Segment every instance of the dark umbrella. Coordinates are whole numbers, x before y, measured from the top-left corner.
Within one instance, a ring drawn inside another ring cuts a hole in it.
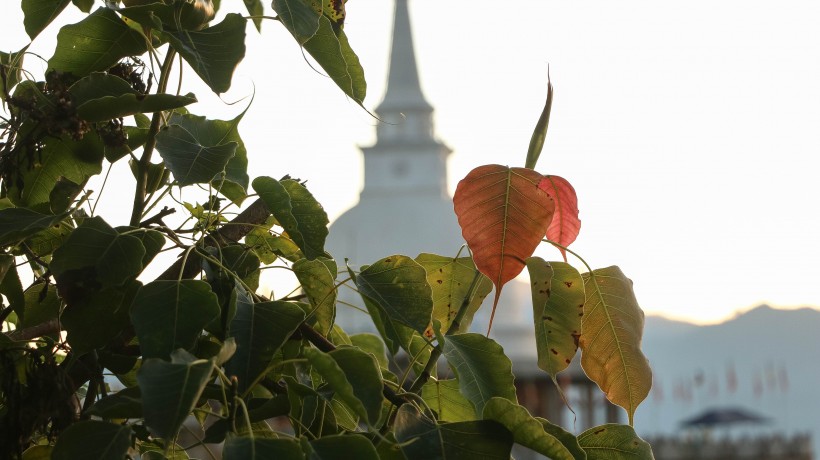
[[[768,418],[740,408],[716,408],[707,410],[692,418],[682,421],[681,425],[685,427],[690,427],[699,426],[710,427],[744,423],[761,424],[770,422]]]

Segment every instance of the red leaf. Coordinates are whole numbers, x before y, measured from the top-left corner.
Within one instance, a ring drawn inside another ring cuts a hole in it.
[[[554,212],[554,203],[547,193],[538,186],[545,177],[529,168],[511,168],[499,165],[485,165],[472,170],[458,185],[454,197],[454,208],[465,240],[472,251],[476,267],[493,281],[496,291],[490,322],[490,329],[503,285],[519,274],[524,268],[526,259],[530,257],[546,233]]]
[[[547,239],[566,247],[573,243],[580,232],[581,222],[578,216],[579,212],[577,205],[577,196],[573,187],[568,181],[559,176],[552,176],[548,175],[543,178],[539,184],[539,188],[545,191],[555,203],[555,212],[552,220],[546,232]],[[567,261],[565,249],[560,249],[565,262]]]

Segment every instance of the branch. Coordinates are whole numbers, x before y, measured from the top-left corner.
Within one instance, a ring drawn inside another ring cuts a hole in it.
[[[145,208],[145,200],[150,162],[156,143],[156,138],[159,131],[162,115],[162,111],[154,113],[147,135],[147,139],[137,167],[137,180],[130,222],[130,226],[138,226]],[[175,50],[169,47],[165,60],[161,68],[160,78],[157,90],[157,94],[164,92],[166,89],[175,54]]]
[[[153,224],[161,225],[165,225],[162,219],[167,216],[176,212],[176,209],[164,206],[162,210],[152,217],[143,221],[139,223],[139,227],[144,228],[148,227]]]

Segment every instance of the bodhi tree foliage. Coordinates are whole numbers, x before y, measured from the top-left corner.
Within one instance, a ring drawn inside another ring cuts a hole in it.
[[[32,41],[67,9],[82,10],[82,20],[59,28],[57,44],[39,77],[24,64],[45,59],[21,49],[0,54],[0,94],[4,108],[0,149],[0,295],[0,459],[183,459],[191,446],[216,445],[224,459],[508,459],[514,442],[554,459],[652,458],[651,448],[631,429],[633,414],[650,389],[651,373],[640,347],[643,318],[629,280],[616,266],[580,273],[565,260],[580,229],[576,195],[567,179],[534,171],[548,127],[552,87],[523,166],[479,165],[458,184],[454,207],[470,255],[390,255],[354,271],[325,251],[328,217],[305,183],[294,178],[248,177],[249,155],[240,136],[240,118],[222,120],[185,110],[197,97],[185,91],[185,82],[198,78],[217,95],[230,89],[234,68],[243,59],[246,30],[269,18],[283,26],[347,96],[362,105],[366,91],[364,72],[344,33],[345,7],[340,0],[272,0],[272,15],[260,1],[128,0],[101,3],[88,0],[22,0],[25,30]],[[553,382],[580,350],[583,369],[613,403],[625,409],[630,425],[602,425],[576,436],[518,404],[510,360],[493,338],[468,330],[474,312],[495,285],[493,315],[503,286],[526,268],[530,274],[538,364]],[[96,213],[88,184],[117,162],[128,162],[134,178],[130,221],[117,222]],[[358,290],[379,334],[350,335],[334,324],[337,291],[343,283]],[[276,272],[297,279],[302,290],[283,298],[268,298],[258,293],[260,270],[275,262],[290,269]],[[201,425],[203,436],[183,444],[179,436],[185,420]],[[530,257],[539,244],[554,244],[559,262]],[[181,70],[185,77],[177,87],[168,83]],[[178,201],[182,189],[198,203]],[[408,369],[389,365],[403,355]],[[177,254],[162,268],[163,251]]]

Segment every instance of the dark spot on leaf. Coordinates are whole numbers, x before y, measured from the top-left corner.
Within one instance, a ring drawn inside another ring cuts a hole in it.
[[[573,282],[569,281],[564,282],[564,284],[569,288],[571,288],[573,284]]]
[[[547,293],[543,290],[539,290],[539,294],[545,294]]]
[[[633,446],[638,446],[639,444],[637,441],[633,440]]]
[[[438,285],[439,284],[442,284],[443,282],[443,280],[437,280]]]
[[[556,351],[554,348],[552,348],[550,349],[550,350],[554,355],[558,355],[557,349]]]
[[[595,430],[593,434],[597,435],[606,431],[606,429],[602,428],[603,429]]]
[[[570,335],[572,335],[576,348],[579,346],[580,334],[576,333],[574,333]]]
[[[567,358],[566,360],[565,358],[565,363],[568,364],[572,363],[571,362],[571,360]]]
[[[578,308],[583,308],[583,304],[579,304],[581,305],[578,305]]]
[[[553,321],[553,318],[549,316],[546,316],[545,319],[549,321]]]
[[[386,260],[385,258],[385,263],[391,263],[392,261],[392,259],[388,258]]]
[[[577,315],[580,317],[584,316],[583,315],[583,312],[582,312]]]
[[[546,295],[549,296],[551,295],[551,291],[548,287],[548,289],[546,289]]]

